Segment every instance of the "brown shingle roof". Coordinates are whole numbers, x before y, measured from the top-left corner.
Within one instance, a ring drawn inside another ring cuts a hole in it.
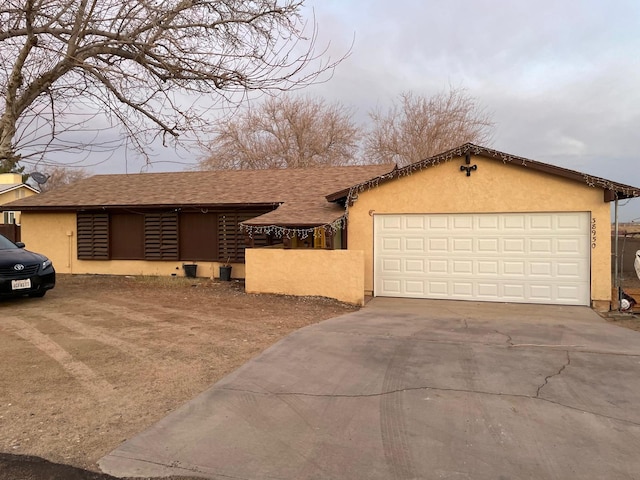
[[[97,175],[46,193],[12,202],[10,208],[25,211],[75,210],[100,208],[183,207],[224,207],[248,205],[282,205],[274,211],[251,221],[256,225],[267,224],[290,225],[321,225],[330,223],[343,216],[344,210],[337,205],[328,203],[325,196],[335,191],[344,189],[393,170],[394,164],[380,165],[352,166],[297,169],[246,170],[105,175]]]

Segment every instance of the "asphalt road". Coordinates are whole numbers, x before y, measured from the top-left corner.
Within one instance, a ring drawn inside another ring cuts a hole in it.
[[[462,479],[638,479],[640,462],[640,333],[608,324],[588,308],[374,298],[363,310],[302,329],[293,333],[173,413],[104,457],[99,464],[105,472],[118,476],[194,475],[215,479]]]

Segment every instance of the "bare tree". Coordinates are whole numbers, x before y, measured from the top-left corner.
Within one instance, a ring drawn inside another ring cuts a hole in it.
[[[281,96],[268,98],[255,109],[248,109],[229,119],[223,119],[216,124],[216,132],[214,138],[208,146],[209,154],[198,164],[201,169],[253,169],[303,167],[325,165],[341,165],[353,163],[358,149],[358,129],[353,122],[351,110],[338,103],[328,104],[320,98]]]
[[[54,166],[41,173],[47,176],[47,182],[38,185],[42,193],[53,190],[60,187],[74,183],[91,175],[85,168],[72,168],[61,166]]]
[[[492,140],[494,124],[489,114],[463,88],[452,88],[429,98],[409,93],[401,93],[399,104],[395,103],[386,114],[376,110],[369,113],[374,125],[365,138],[365,157],[368,162],[393,162],[402,166],[421,160],[468,142],[486,145]]]
[[[287,90],[317,82],[322,73],[331,71],[336,64],[315,49],[315,23],[307,38],[301,12],[304,0],[1,0],[0,9],[0,166],[9,171],[19,162],[38,161],[46,152],[86,148],[88,142],[77,138],[79,133],[92,128],[98,142],[100,129],[116,126],[122,130],[118,138],[100,144],[100,148],[111,149],[125,144],[148,158],[148,145],[160,138],[164,142],[175,140],[184,132],[198,132],[208,124],[207,114],[218,99],[225,99],[256,90]]]

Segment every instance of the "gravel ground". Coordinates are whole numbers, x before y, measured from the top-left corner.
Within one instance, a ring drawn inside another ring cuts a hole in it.
[[[241,282],[220,282],[203,279],[58,275],[58,285],[42,299],[20,298],[0,301],[0,453],[0,479],[87,479],[110,478],[97,473],[97,460],[124,441],[157,421],[292,331],[313,323],[354,311],[355,307],[322,298],[245,294]]]

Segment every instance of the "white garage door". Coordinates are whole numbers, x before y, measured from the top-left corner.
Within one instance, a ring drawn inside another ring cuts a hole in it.
[[[590,245],[589,228],[590,214],[586,212],[557,213],[488,214],[375,215],[374,224],[374,295],[381,296],[577,305],[590,305]]]

